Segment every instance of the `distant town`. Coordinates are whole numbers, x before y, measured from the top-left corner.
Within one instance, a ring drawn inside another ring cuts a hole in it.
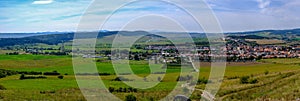
[[[78,49],[72,50],[72,39],[75,33],[57,34],[50,34],[43,37],[34,37],[15,39],[6,39],[21,45],[7,46],[2,46],[2,50],[12,50],[6,53],[8,55],[28,54],[55,55],[71,55],[75,52],[76,53],[84,53],[80,55],[84,58],[93,58],[111,60],[125,59],[134,60],[154,60],[157,62],[161,62],[173,64],[178,64],[182,61],[191,61],[198,60],[204,62],[209,62],[217,60],[211,58],[216,58],[221,57],[228,62],[251,62],[263,59],[282,58],[300,58],[300,45],[294,43],[297,43],[297,34],[286,35],[275,33],[268,36],[259,35],[256,33],[272,33],[270,32],[255,32],[255,35],[248,32],[249,33],[233,34],[229,34],[222,40],[227,43],[222,46],[217,48],[224,52],[221,54],[215,54],[216,48],[210,48],[209,43],[205,38],[205,34],[198,33],[191,33],[195,41],[196,40],[201,40],[194,43],[183,43],[175,45],[171,43],[165,43],[167,39],[164,39],[163,37],[150,34],[144,38],[140,39],[145,43],[138,43],[133,45],[130,49],[111,50],[112,45],[111,42],[105,43],[97,44],[95,51]],[[266,42],[271,41],[268,43],[271,43],[273,37],[277,40],[282,40],[283,44],[257,44],[256,42],[250,41],[253,40],[266,39]],[[106,40],[105,38],[114,38],[112,37],[119,32],[101,32],[99,39]],[[154,44],[146,44],[150,40],[158,41]],[[52,40],[52,37],[59,37],[63,40]],[[41,45],[37,44],[39,41],[49,45]],[[131,34],[136,32],[121,32],[124,33]],[[113,56],[113,53],[117,53],[118,56]],[[287,44],[287,42],[295,42],[292,44]],[[287,33],[291,30],[286,31],[281,33]],[[5,45],[10,45],[10,43],[6,43]],[[28,39],[33,40],[28,42]],[[195,47],[190,47],[195,44]],[[135,33],[141,33],[140,31]],[[34,44],[30,43],[34,42]]]

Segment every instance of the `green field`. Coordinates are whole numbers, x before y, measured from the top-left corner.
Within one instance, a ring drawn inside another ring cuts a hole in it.
[[[299,87],[300,81],[300,59],[270,59],[268,60],[263,60],[253,63],[228,63],[224,79],[220,90],[217,95],[217,99],[228,100],[267,100],[265,99],[280,100],[283,98],[286,100],[294,100],[300,97]],[[7,100],[85,100],[77,85],[72,66],[72,57],[70,56],[31,55],[17,55],[13,56],[7,55],[0,55],[0,69],[19,71],[28,71],[47,72],[56,71],[64,75],[64,79],[60,79],[55,76],[47,76],[47,79],[33,79],[19,80],[20,75],[15,75],[6,77],[0,79],[0,85],[4,86],[7,90],[0,90],[0,99]],[[138,100],[146,101],[151,99],[158,100],[168,94],[176,85],[176,80],[179,75],[181,68],[177,66],[173,66],[167,68],[167,73],[162,79],[161,83],[153,88],[147,89],[146,90],[140,89],[136,92],[126,92],[112,93],[124,100],[125,96],[131,93],[138,97]],[[131,67],[135,74],[139,75],[140,77],[144,77],[150,74],[150,70],[146,61],[130,61]],[[127,88],[130,87],[119,81],[111,81],[116,78],[116,75],[109,75],[107,76],[101,76],[102,81],[103,80],[107,87],[120,88],[120,87]],[[106,62],[95,62],[100,73],[115,73],[111,63],[108,61]],[[210,71],[210,66],[204,63],[202,64],[200,69],[199,78],[208,78]],[[239,79],[244,76],[248,76],[252,79],[256,79],[259,81],[254,84],[241,84]],[[201,92],[195,91],[191,98],[194,100],[199,100]],[[205,84],[198,84],[196,88],[204,90]],[[157,77],[161,77],[163,74],[153,74]],[[87,78],[93,78],[96,76],[87,76]],[[191,70],[188,68],[182,68],[185,70]],[[47,93],[40,93],[45,92]]]

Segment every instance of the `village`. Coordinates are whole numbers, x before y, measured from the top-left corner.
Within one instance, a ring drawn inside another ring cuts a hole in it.
[[[225,60],[228,62],[252,62],[263,59],[284,58],[300,58],[300,45],[292,45],[288,46],[278,45],[252,45],[246,44],[242,42],[237,41],[234,43],[226,43],[226,45],[219,48],[219,52],[215,47],[211,49],[211,46],[196,46],[196,48],[190,48],[191,45],[182,44],[176,45],[147,45],[141,48],[144,50],[139,52],[135,52],[128,50],[124,50],[112,51],[110,55],[107,51],[106,54],[101,54],[102,52],[98,52],[101,56],[85,55],[82,57],[88,58],[86,57],[93,58],[103,58],[102,56],[105,55],[104,57],[109,57],[109,59],[113,59],[118,60],[118,59],[141,60],[156,60],[164,63],[177,64],[184,60],[188,61],[197,60],[202,62],[206,62],[219,61]],[[118,56],[113,56],[116,55]]]
[[[238,39],[226,38],[226,44],[223,45],[217,48],[215,47],[211,47],[206,44],[194,44],[188,43],[173,45],[175,44],[162,44],[140,45],[136,44],[131,47],[127,49],[111,50],[98,50],[94,51],[80,50],[76,50],[66,49],[64,44],[62,43],[59,48],[55,49],[51,48],[45,49],[47,48],[23,48],[25,54],[29,54],[58,55],[69,55],[73,53],[85,53],[81,55],[84,58],[93,58],[113,60],[125,59],[134,60],[154,60],[157,62],[173,64],[179,64],[183,61],[198,61],[205,62],[220,61],[225,60],[228,62],[252,62],[263,59],[284,58],[300,58],[300,45],[268,45],[250,44],[244,40]],[[6,53],[9,55],[20,54],[15,52],[13,53]],[[132,49],[141,50],[139,51],[132,51]]]

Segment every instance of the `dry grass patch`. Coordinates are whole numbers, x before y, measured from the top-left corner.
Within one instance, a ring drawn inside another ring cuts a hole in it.
[[[246,39],[246,41],[250,41],[255,42],[258,44],[264,45],[269,44],[279,44],[286,43],[282,40],[274,39]]]

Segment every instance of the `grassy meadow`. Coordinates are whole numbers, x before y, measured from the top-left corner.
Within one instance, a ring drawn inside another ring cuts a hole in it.
[[[261,60],[257,62],[236,63],[227,63],[226,73],[220,90],[217,94],[217,99],[224,100],[294,100],[300,97],[300,93],[299,89],[300,85],[300,59],[270,59],[266,60]],[[20,80],[20,74],[6,77],[0,79],[0,83],[6,90],[0,90],[0,100],[73,100],[77,100],[78,101],[85,100],[78,87],[72,66],[72,56],[66,56],[36,55],[0,55],[0,69],[3,69],[17,71],[26,71],[47,72],[56,71],[65,77],[61,80],[56,76],[46,76],[46,79],[32,79]],[[121,99],[125,99],[125,96],[131,94],[137,96],[138,100],[145,101],[158,100],[168,94],[176,85],[176,80],[180,74],[181,68],[177,66],[172,66],[167,68],[167,73],[159,84],[153,88],[144,90],[142,89],[137,89],[137,92],[114,92],[112,93]],[[121,87],[126,89],[130,87],[119,81],[113,81],[117,77],[109,60],[104,62],[95,62],[99,73],[109,73],[113,75],[101,76],[101,77],[107,88],[110,87],[117,89]],[[150,70],[147,61],[130,61],[131,67],[134,73],[141,77],[144,77],[150,74]],[[210,71],[210,63],[201,63],[199,78],[208,78]],[[240,79],[248,75],[249,80],[258,80],[254,83],[248,83],[244,84],[240,83]],[[201,92],[196,90],[191,97],[192,100],[199,100]],[[196,89],[205,89],[205,84],[197,84]],[[152,74],[158,77],[162,77],[162,74]],[[92,78],[96,76],[91,75],[86,78]],[[188,70],[188,68],[182,68]]]

